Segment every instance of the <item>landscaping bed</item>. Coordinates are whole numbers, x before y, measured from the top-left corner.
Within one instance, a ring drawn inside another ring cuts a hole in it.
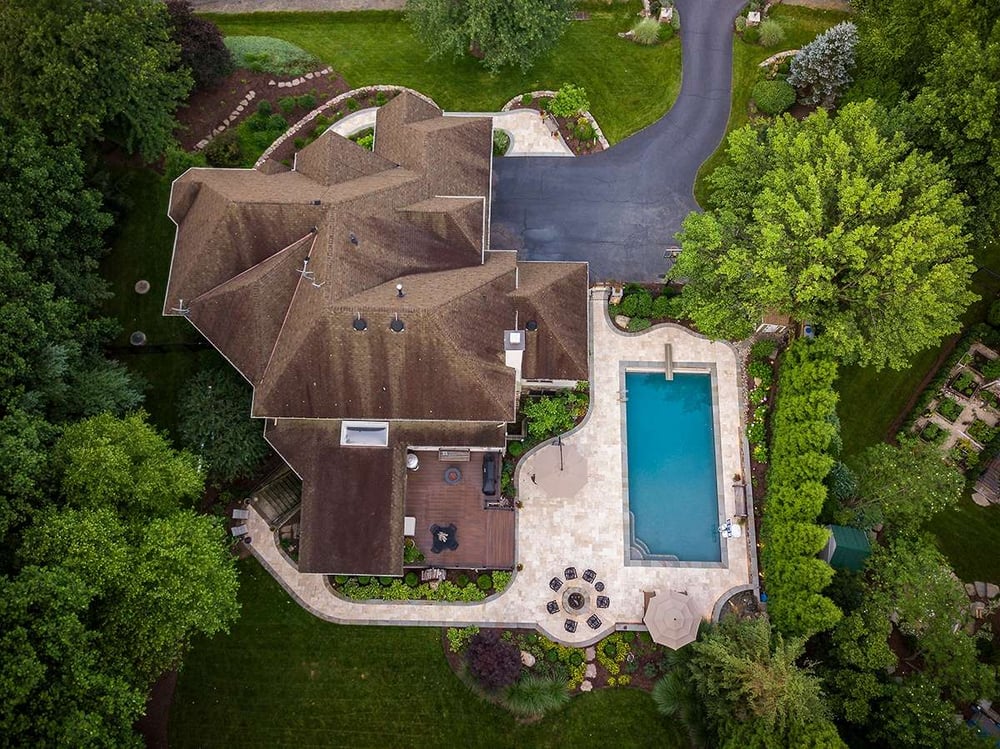
[[[541,117],[549,118],[557,124],[559,134],[576,157],[599,152],[604,150],[590,121],[581,114],[566,117],[553,115],[549,110],[553,96],[525,94],[509,106],[509,111],[527,109],[539,112]]]
[[[319,102],[326,101],[349,89],[342,77],[336,73],[315,77],[307,83],[291,88],[272,86],[268,85],[270,81],[283,82],[294,80],[294,76],[281,77],[267,72],[258,72],[247,69],[238,69],[213,88],[194,91],[186,104],[177,110],[176,116],[180,125],[174,135],[185,150],[192,150],[198,142],[204,139],[230,115],[251,90],[257,94],[253,102],[243,114],[242,121],[254,111],[259,102],[268,101],[274,111],[279,111],[279,101],[285,97],[310,94]]]
[[[421,582],[419,572],[410,569],[403,577],[345,576],[328,576],[328,580],[336,593],[345,598],[361,601],[380,600],[388,601],[409,600],[423,600],[457,602],[462,601],[469,602],[480,601],[491,595],[503,592],[510,583],[512,572],[497,570],[487,573],[470,570],[446,570],[446,579],[439,581]]]

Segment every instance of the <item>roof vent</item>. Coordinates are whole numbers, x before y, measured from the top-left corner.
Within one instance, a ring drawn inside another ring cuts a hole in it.
[[[396,333],[400,333],[404,331],[405,326],[402,320],[400,320],[397,315],[391,322],[389,327],[391,331]]]
[[[349,240],[351,244],[357,246],[359,243],[358,237],[352,232],[350,232],[349,235]]]
[[[396,286],[397,296],[398,298],[402,298],[405,296],[402,283],[398,283]]]
[[[526,322],[525,329],[530,332],[536,332],[539,326],[536,320],[530,320]]]
[[[363,318],[359,312],[357,316],[352,325],[354,330],[358,332],[364,332],[367,328],[367,321]]]

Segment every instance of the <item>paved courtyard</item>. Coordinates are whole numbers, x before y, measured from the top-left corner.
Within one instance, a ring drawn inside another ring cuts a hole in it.
[[[642,629],[644,591],[686,591],[705,619],[710,617],[717,602],[727,591],[751,583],[748,549],[752,536],[724,539],[726,563],[721,567],[689,566],[626,566],[620,383],[620,361],[643,362],[655,368],[663,365],[665,344],[670,344],[679,369],[684,362],[715,363],[717,375],[719,440],[723,478],[744,472],[741,459],[741,416],[737,356],[731,345],[710,341],[674,324],[661,325],[637,335],[618,332],[607,317],[605,295],[596,289],[590,304],[591,406],[585,422],[563,438],[563,449],[584,474],[571,482],[554,480],[549,474],[558,463],[551,442],[526,455],[519,464],[518,495],[524,507],[517,511],[516,560],[523,565],[505,592],[482,603],[400,602],[357,602],[341,599],[330,591],[323,575],[299,573],[278,548],[264,520],[253,511],[248,522],[254,554],[301,604],[319,617],[340,623],[430,626],[502,626],[538,628],[554,640],[575,645],[589,644],[617,629]],[[587,567],[596,571],[610,601],[609,608],[597,610],[603,624],[596,632],[582,622],[574,634],[563,629],[564,614],[548,614],[545,603],[559,597],[550,590],[548,581],[572,564],[581,575]],[[724,480],[724,518],[735,515],[735,498],[729,482]]]

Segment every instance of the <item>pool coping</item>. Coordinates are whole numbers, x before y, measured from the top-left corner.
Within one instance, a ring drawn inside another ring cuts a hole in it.
[[[665,367],[654,362],[619,360],[619,392],[620,412],[623,518],[624,540],[624,563],[626,567],[651,567],[676,568],[729,569],[728,546],[719,539],[719,561],[692,561],[657,558],[647,559],[634,559],[630,553],[635,538],[632,515],[629,504],[629,480],[627,426],[627,399],[626,376],[628,372],[658,374],[665,374]],[[677,362],[673,363],[673,372],[706,374],[710,376],[711,388],[713,431],[713,441],[716,475],[716,506],[719,525],[725,523],[725,492],[723,479],[720,410],[717,362]]]

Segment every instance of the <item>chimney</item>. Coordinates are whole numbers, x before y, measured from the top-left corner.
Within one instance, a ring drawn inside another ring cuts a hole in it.
[[[520,385],[522,374],[522,362],[525,345],[525,335],[523,331],[517,330],[507,330],[504,335],[505,365],[514,369],[515,371],[516,382]]]

